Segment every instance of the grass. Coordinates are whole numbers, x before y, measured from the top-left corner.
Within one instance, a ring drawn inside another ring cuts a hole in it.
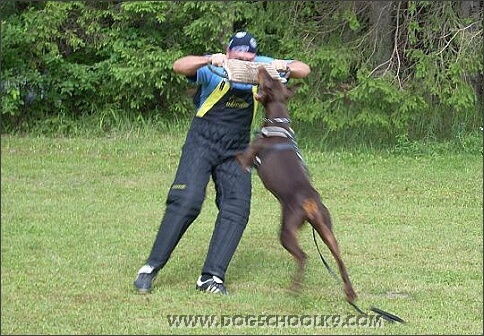
[[[335,233],[359,298],[358,305],[365,310],[373,306],[395,313],[407,321],[405,325],[385,323],[382,328],[342,327],[338,320],[355,317],[355,311],[345,302],[340,285],[336,284],[319,260],[310,229],[307,225],[300,234],[301,243],[309,258],[304,291],[298,296],[290,295],[287,290],[294,267],[293,260],[278,242],[279,204],[263,187],[255,173],[251,218],[243,238],[229,268],[226,283],[231,295],[227,298],[194,291],[194,284],[202,266],[216,214],[213,186],[209,186],[202,213],[185,235],[155,282],[155,291],[149,296],[134,293],[132,282],[151,248],[164,208],[165,197],[174,175],[185,132],[132,133],[101,137],[58,138],[2,136],[1,256],[2,260],[1,334],[393,334],[404,335],[427,334],[483,334],[482,155],[458,154],[417,155],[376,152],[320,151],[310,146],[301,146],[315,185],[332,214]],[[193,327],[170,327],[167,315],[195,315],[234,316],[233,320],[253,317],[322,315],[329,316],[332,327],[308,326],[251,327],[247,325],[205,328],[198,324]],[[321,242],[322,252],[335,270],[333,259]]]

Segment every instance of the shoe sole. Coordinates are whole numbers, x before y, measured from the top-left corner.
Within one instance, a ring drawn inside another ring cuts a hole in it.
[[[140,287],[136,286],[136,283],[133,283],[134,287],[135,287],[137,292],[140,294],[147,294],[152,293],[150,292],[154,289],[152,288],[138,288]]]
[[[221,291],[215,293],[205,289],[197,286],[196,289],[197,290],[201,292],[203,292],[213,294],[227,295],[228,297],[229,293],[227,292],[225,292],[225,293]]]
[[[136,282],[134,282],[133,285],[135,286],[136,290],[139,294],[147,294],[151,293],[153,289],[152,287],[148,288],[139,288],[136,284]],[[152,282],[156,279],[154,278],[153,277]]]
[[[136,288],[138,294],[148,294],[152,292],[152,289],[144,289]]]

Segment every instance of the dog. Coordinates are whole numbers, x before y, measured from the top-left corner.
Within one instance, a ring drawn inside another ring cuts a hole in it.
[[[265,68],[261,66],[258,70],[258,93],[253,97],[263,105],[265,117],[260,132],[243,152],[239,152],[236,156],[238,162],[246,172],[250,172],[252,167],[256,168],[263,185],[279,200],[282,208],[282,219],[280,235],[281,244],[295,259],[297,266],[290,290],[296,293],[300,292],[303,280],[307,256],[299,245],[296,235],[306,221],[310,223],[330,250],[337,263],[343,282],[346,299],[352,304],[357,297],[352,285],[341,257],[337,241],[332,231],[332,224],[329,211],[322,202],[319,194],[311,184],[309,174],[305,164],[298,150],[294,136],[294,132],[291,127],[287,104],[288,99],[293,96],[301,84],[294,84],[288,88],[278,80],[271,77]]]

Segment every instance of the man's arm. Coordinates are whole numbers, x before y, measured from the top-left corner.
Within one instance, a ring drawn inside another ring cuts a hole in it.
[[[207,64],[212,64],[216,66],[220,66],[224,63],[227,58],[225,54],[217,53],[212,55],[200,56],[191,55],[180,58],[173,63],[173,69],[176,73],[184,75],[189,77],[196,75],[198,69]]]
[[[180,58],[173,63],[173,68],[174,72],[187,76],[192,76],[196,75],[198,69],[212,61],[211,60],[211,56],[200,56],[191,55]]]
[[[277,59],[270,62],[277,71],[285,71],[290,70],[289,77],[292,78],[302,78],[306,77],[310,74],[311,70],[309,66],[301,61],[297,60],[283,60]]]
[[[304,78],[308,76],[310,74],[311,70],[309,66],[303,62],[298,60],[293,60],[292,62],[288,64],[290,71],[290,78]]]
[[[213,55],[201,56],[197,56],[193,55],[185,56],[177,60],[173,64],[173,69],[176,73],[181,74],[187,76],[192,76],[196,75],[197,70],[203,66],[209,64],[213,63],[218,65],[222,64],[225,54],[215,54]],[[290,78],[302,78],[306,77],[310,74],[311,70],[309,66],[303,62],[298,60],[294,60],[288,64],[290,71]],[[280,60],[275,61],[280,63]]]

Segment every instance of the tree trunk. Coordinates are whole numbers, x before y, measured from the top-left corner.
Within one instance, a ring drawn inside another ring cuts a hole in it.
[[[374,65],[377,66],[386,62],[391,58],[393,50],[393,35],[394,31],[392,24],[391,10],[393,5],[393,1],[371,1],[369,21],[373,31],[373,39],[375,44]]]
[[[465,19],[472,18],[472,20],[482,22],[483,18],[483,1],[468,1],[460,0],[460,18]],[[471,82],[475,91],[478,99],[483,106],[484,104],[484,73],[479,74],[481,75],[471,76]],[[475,30],[482,29],[482,24],[480,25],[475,25],[470,29]]]
[[[392,56],[393,48],[393,37],[394,29],[392,26],[391,10],[393,5],[393,1],[371,1],[369,17],[369,21],[371,26],[373,39],[375,47],[373,57],[373,65],[381,68],[378,70],[382,70],[386,69],[386,64]]]
[[[471,18],[475,20],[482,20],[482,16],[481,18],[483,4],[482,1],[477,1],[461,0],[460,3],[460,13],[459,13],[461,18]]]

